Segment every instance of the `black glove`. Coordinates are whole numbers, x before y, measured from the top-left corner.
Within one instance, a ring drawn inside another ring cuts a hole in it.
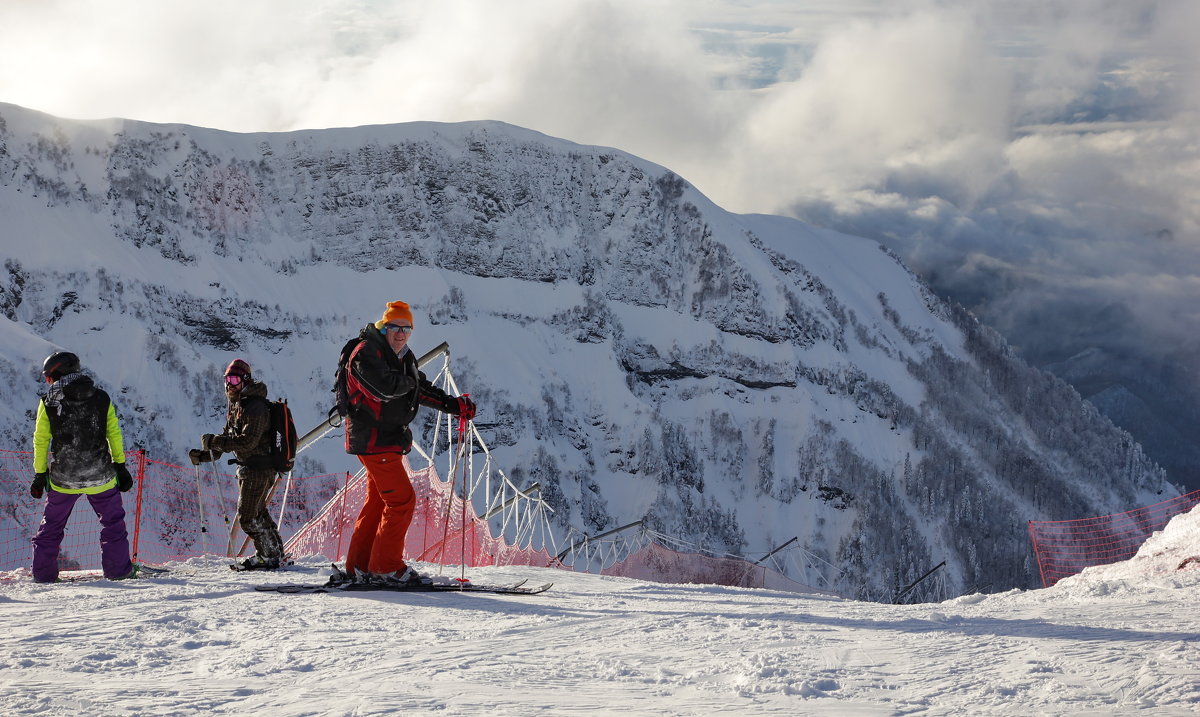
[[[124,463],[113,463],[112,467],[116,474],[118,486],[120,492],[127,492],[133,487],[133,479],[128,469]]]
[[[35,499],[41,499],[48,484],[48,473],[36,473],[30,488],[30,495]]]
[[[210,451],[215,450],[211,443],[216,436],[213,434],[203,434],[201,438],[201,450],[206,451]]]
[[[456,398],[457,408],[457,413],[463,421],[472,421],[477,412],[476,405],[468,396],[464,395]]]
[[[215,461],[221,457],[223,451],[215,450],[193,449],[188,452],[188,456],[191,463],[198,466],[203,463]]]

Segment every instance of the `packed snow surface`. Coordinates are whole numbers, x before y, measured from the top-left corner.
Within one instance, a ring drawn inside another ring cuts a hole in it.
[[[438,712],[445,714],[850,715],[1195,714],[1200,708],[1200,614],[1196,609],[1200,567],[1200,508],[1177,518],[1127,563],[1091,569],[1050,589],[964,596],[944,603],[896,606],[809,595],[705,585],[668,585],[529,567],[470,569],[475,582],[554,581],[552,590],[537,596],[437,593],[267,594],[250,589],[256,582],[320,582],[329,569],[312,558],[277,574],[231,573],[220,558],[199,558],[175,565],[172,575],[127,582],[95,581],[37,585],[20,570],[0,576],[4,621],[0,659],[0,714],[171,714],[369,715]]]

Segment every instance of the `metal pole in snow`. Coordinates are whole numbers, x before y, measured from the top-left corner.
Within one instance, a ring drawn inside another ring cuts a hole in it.
[[[896,604],[900,604],[898,601],[930,575],[945,565],[947,561],[943,561],[932,568],[902,591],[894,598],[893,603]]]
[[[1035,554],[1035,558],[1037,562],[1042,583],[1044,588],[1048,586],[1040,548],[1040,544],[1037,538],[1032,519],[1026,523]]]
[[[145,478],[146,456],[144,448],[137,451],[138,457],[137,472],[137,491],[135,507],[134,532],[132,550],[132,560],[136,561],[138,557],[140,534],[140,526],[142,514],[144,478]]]
[[[350,472],[346,472],[346,479],[342,493],[342,499],[340,503],[340,515],[337,528],[338,536],[338,543],[337,552],[334,558],[334,562],[342,557],[342,547],[345,530],[345,508],[346,496],[351,476]]]
[[[772,556],[781,551],[785,548],[798,540],[798,536],[791,539],[780,546],[771,551],[767,554],[753,563],[756,565],[760,564]]]

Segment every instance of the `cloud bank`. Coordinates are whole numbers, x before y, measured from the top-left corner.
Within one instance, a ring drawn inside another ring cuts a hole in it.
[[[981,0],[972,3],[799,0],[572,0],[404,2],[313,0],[191,3],[50,1],[0,6],[0,99],[69,117],[120,116],[252,132],[411,121],[502,120],[580,142],[618,147],[673,168],[728,209],[791,214],[815,223],[879,239],[892,247],[939,289],[971,307],[1037,363],[1057,362],[1090,348],[1189,364],[1178,379],[1200,398],[1195,360],[1200,278],[1200,4],[1190,0]]]

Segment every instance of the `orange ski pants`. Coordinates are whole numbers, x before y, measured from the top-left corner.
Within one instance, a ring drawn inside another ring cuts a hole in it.
[[[403,465],[403,456],[398,453],[358,455],[367,472],[367,495],[355,525],[348,549],[345,568],[347,572],[364,571],[383,573],[402,571],[407,567],[403,557],[406,534],[413,519],[416,500],[411,480]]]

